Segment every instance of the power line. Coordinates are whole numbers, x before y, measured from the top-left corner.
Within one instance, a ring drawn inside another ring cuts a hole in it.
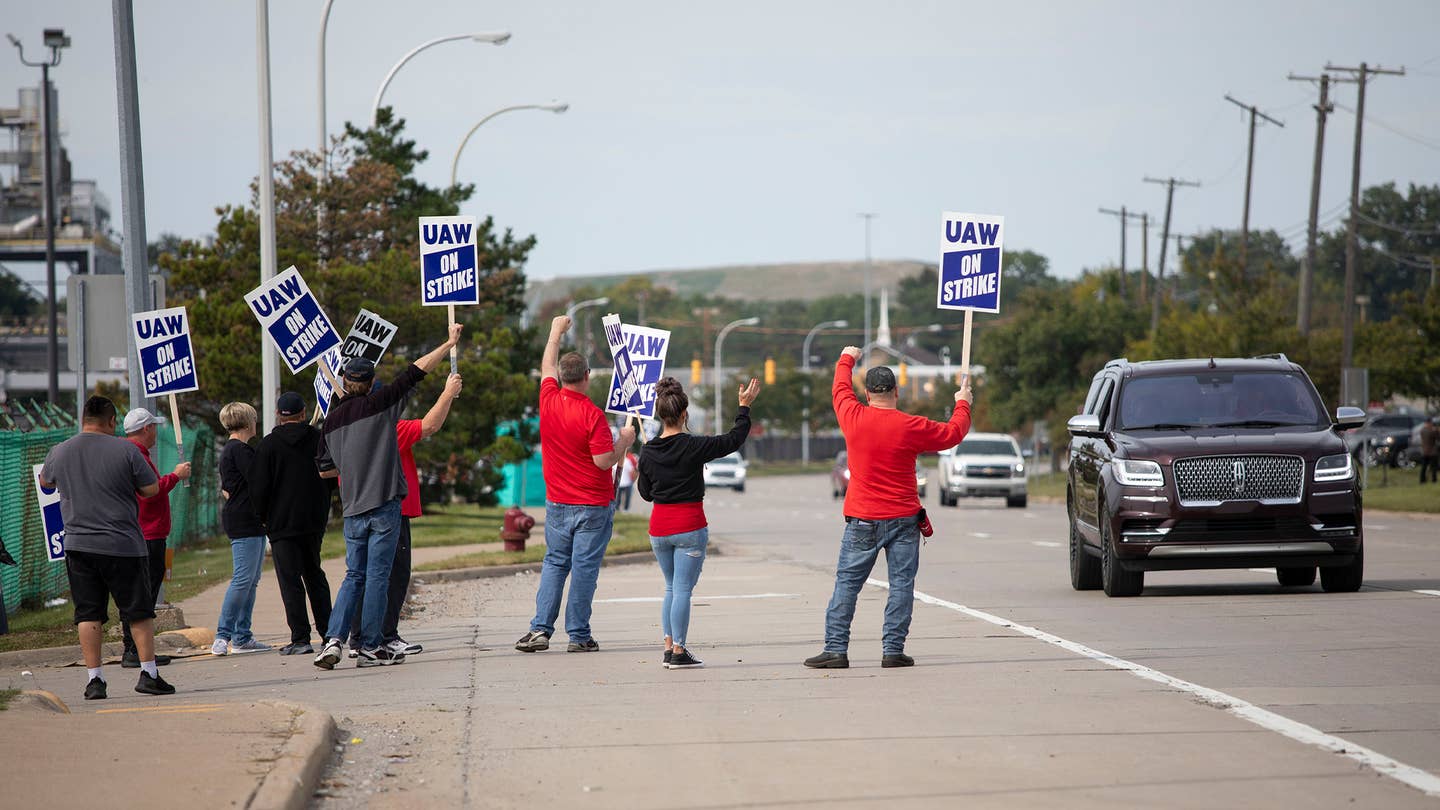
[[[1415,235],[1426,236],[1440,234],[1440,226],[1428,229],[1400,225],[1380,221],[1369,217],[1357,211],[1356,216],[1362,221],[1373,226],[1410,236]]]
[[[1440,143],[1430,141],[1421,136],[1409,133],[1372,116],[1367,116],[1365,120],[1415,143],[1440,152]],[[1355,110],[1345,105],[1335,102],[1334,106],[1351,114],[1355,114]]]
[[[1284,123],[1258,110],[1256,106],[1243,103],[1227,93],[1223,98],[1249,113],[1248,142],[1246,156],[1246,174],[1239,257],[1241,277],[1245,277],[1248,267],[1248,252],[1249,222],[1256,126],[1258,118],[1283,128]]]

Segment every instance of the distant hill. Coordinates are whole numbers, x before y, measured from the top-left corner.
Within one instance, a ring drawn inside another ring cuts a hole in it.
[[[527,297],[533,309],[547,302],[571,298],[571,290],[581,287],[604,290],[635,276],[648,276],[655,285],[669,288],[681,295],[706,294],[744,301],[809,300],[840,294],[862,292],[864,287],[864,261],[835,261],[732,266],[681,270],[658,270],[627,274],[564,277],[532,282]],[[871,266],[872,287],[877,295],[881,287],[897,288],[900,279],[917,275],[927,264],[912,260],[874,261]]]

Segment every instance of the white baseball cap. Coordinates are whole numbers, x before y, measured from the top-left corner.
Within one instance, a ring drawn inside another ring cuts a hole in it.
[[[164,417],[156,416],[144,408],[136,408],[129,411],[124,418],[123,428],[126,435],[138,432],[151,424],[159,425],[168,422]]]

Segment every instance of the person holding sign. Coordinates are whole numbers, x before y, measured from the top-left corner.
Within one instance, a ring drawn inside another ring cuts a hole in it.
[[[731,432],[717,436],[692,436],[687,432],[688,399],[678,380],[668,376],[657,383],[655,412],[664,427],[660,436],[643,446],[639,462],[638,487],[641,497],[654,503],[649,525],[650,543],[666,580],[661,616],[664,635],[663,665],[668,669],[701,668],[704,662],[693,656],[687,646],[691,594],[701,572],[708,543],[708,524],[703,507],[704,491],[703,468],[706,463],[737,451],[750,435],[750,407],[760,391],[759,381],[752,379],[739,392],[739,409]]]
[[[137,497],[150,498],[160,493],[159,478],[135,445],[116,436],[116,409],[107,397],[91,396],[83,407],[81,432],[50,450],[38,476],[41,487],[58,490],[66,531],[66,568],[74,609],[74,618],[88,673],[85,700],[106,699],[108,690],[101,663],[101,625],[108,619],[107,602],[113,597],[122,620],[129,621],[142,671],[135,689],[141,694],[166,695],[176,692],[158,673],[154,649],[154,601],[148,577],[148,553],[140,527]]]
[[[833,407],[846,441],[851,477],[844,504],[845,527],[837,567],[835,589],[826,611],[824,651],[803,661],[810,668],[847,668],[850,627],[857,599],[883,548],[886,554],[889,590],[884,618],[881,667],[912,667],[914,660],[903,652],[913,609],[914,578],[917,572],[921,533],[929,534],[929,525],[917,496],[914,473],[917,455],[956,446],[969,431],[972,396],[967,376],[955,396],[955,409],[947,424],[900,412],[895,374],[886,366],[873,366],[864,377],[868,406],[859,403],[852,386],[853,370],[862,350],[846,346],[836,365],[832,388]]]
[[[321,548],[329,516],[334,481],[320,478],[315,462],[321,434],[319,429],[307,423],[305,403],[298,392],[286,391],[277,398],[277,426],[259,443],[251,469],[250,490],[252,504],[270,540],[275,572],[292,641],[279,650],[280,655],[313,654],[306,608],[307,593],[316,631],[323,640],[331,618],[331,590],[321,563]]]
[[[401,529],[401,503],[409,491],[400,464],[397,424],[409,393],[458,343],[464,325],[451,324],[447,341],[406,367],[390,384],[374,390],[375,364],[364,357],[351,357],[343,371],[343,395],[326,416],[316,458],[322,477],[338,477],[343,508],[347,572],[334,601],[324,647],[313,663],[323,669],[332,670],[344,655],[343,644],[350,631],[355,603],[363,589],[364,598],[360,624],[361,647],[356,666],[369,667],[404,663],[405,653],[392,651],[383,644],[382,625],[387,604],[388,582]]]
[[[586,359],[574,351],[559,358],[560,343],[570,326],[569,316],[554,317],[542,359],[539,409],[542,464],[547,496],[545,529],[546,551],[536,598],[536,612],[529,629],[514,645],[521,652],[543,651],[549,647],[567,578],[573,573],[565,614],[569,652],[594,652],[600,647],[591,635],[590,618],[600,565],[611,536],[613,525],[613,480],[610,473],[636,439],[634,427],[620,428],[618,441],[612,441],[604,412],[587,397],[590,372]]]
[[[177,464],[172,473],[160,476],[150,453],[158,439],[157,426],[166,422],[165,418],[154,415],[144,408],[135,408],[126,414],[123,425],[127,439],[139,449],[146,462],[158,476],[159,492],[151,498],[138,497],[140,527],[147,548],[149,581],[152,606],[157,602],[163,585],[166,567],[166,546],[171,527],[171,514],[168,494],[180,481],[187,480],[191,474],[191,463],[183,461]],[[121,662],[124,668],[139,668],[140,661],[129,623],[121,621],[124,646]],[[157,665],[169,664],[170,656],[156,655]]]

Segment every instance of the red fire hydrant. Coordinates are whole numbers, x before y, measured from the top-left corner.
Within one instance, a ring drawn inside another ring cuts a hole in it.
[[[505,551],[523,551],[527,540],[535,524],[535,519],[527,514],[519,506],[513,506],[505,511],[501,536]]]

